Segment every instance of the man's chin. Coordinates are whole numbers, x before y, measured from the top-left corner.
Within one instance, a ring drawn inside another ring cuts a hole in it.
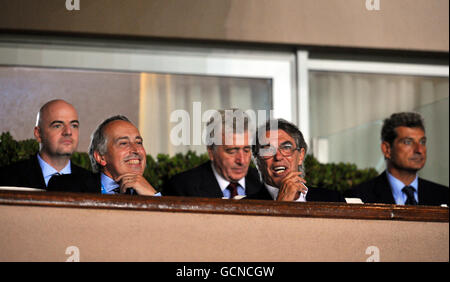
[[[144,168],[143,170],[140,166],[139,168],[127,168],[125,172],[124,171],[124,175],[126,173],[138,174],[142,175],[144,171]]]
[[[75,151],[67,151],[63,152],[57,152],[57,154],[56,155],[60,157],[71,157],[74,152]]]

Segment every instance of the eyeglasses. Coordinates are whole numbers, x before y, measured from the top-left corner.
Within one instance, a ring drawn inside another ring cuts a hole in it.
[[[277,150],[285,157],[289,157],[293,155],[295,151],[300,151],[301,148],[296,148],[291,144],[282,144],[282,145],[278,147],[278,149],[271,145],[264,145],[260,146],[258,154],[258,156],[264,159],[268,159],[272,157],[276,154]]]

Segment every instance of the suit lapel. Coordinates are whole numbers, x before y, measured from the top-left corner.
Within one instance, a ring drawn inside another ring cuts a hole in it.
[[[431,193],[431,189],[429,189],[427,184],[426,181],[425,181],[419,177],[418,180],[418,194],[419,204],[426,204],[430,202],[433,202],[433,194]]]
[[[377,182],[375,188],[376,197],[378,202],[383,203],[395,204],[395,202],[394,198],[392,194],[392,189],[388,180],[387,175],[385,170],[384,172],[377,177]]]
[[[209,161],[204,164],[203,163],[202,172],[203,177],[202,177],[200,186],[198,187],[201,193],[201,195],[204,195],[208,197],[221,198],[223,197],[223,193],[218,183],[211,166],[212,165],[211,161]]]
[[[40,167],[37,155],[33,156],[35,157],[30,158],[30,167],[28,171],[23,171],[28,175],[25,177],[29,179],[28,187],[34,187],[42,189],[46,189],[45,181],[43,175],[41,167]]]
[[[245,190],[245,194],[248,195],[256,194],[259,190],[261,187],[261,183],[259,180],[259,175],[256,169],[249,167],[248,172],[245,178],[245,183],[246,187]]]

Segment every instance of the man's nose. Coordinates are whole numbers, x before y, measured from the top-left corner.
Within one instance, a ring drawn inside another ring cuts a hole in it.
[[[138,147],[136,143],[131,142],[130,144],[130,148],[129,146],[131,152],[136,153],[138,152]]]
[[[275,152],[274,156],[273,156],[275,160],[280,160],[285,156],[283,156],[278,148],[277,149],[276,147]]]
[[[72,130],[70,126],[64,126],[63,133],[63,135],[68,136],[72,135]]]
[[[243,152],[242,150],[238,150],[235,156],[235,162],[238,164],[242,164],[243,159],[244,155],[243,157]]]
[[[420,143],[416,143],[414,149],[414,151],[415,153],[424,154],[426,150],[426,145]]]

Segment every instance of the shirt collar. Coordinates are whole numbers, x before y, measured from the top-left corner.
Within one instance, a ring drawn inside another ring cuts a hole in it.
[[[106,175],[102,172],[101,175],[101,181],[102,189],[102,193],[107,194],[115,194],[114,190],[113,192],[112,190],[120,186],[120,185],[111,178]]]
[[[213,162],[211,162],[211,166],[214,174],[221,190],[222,190],[222,192],[227,188],[230,183],[231,182],[227,180],[222,177],[216,170],[214,166]],[[238,181],[238,183],[245,191],[245,177],[244,177]]]
[[[414,188],[416,193],[418,190],[418,175],[416,175],[416,176],[412,183],[408,185],[405,185],[403,182],[396,178],[386,170],[387,177],[391,187],[393,195],[395,199],[399,196],[403,195],[402,189],[406,186],[411,186]]]
[[[49,164],[42,159],[38,153],[37,155],[38,161],[40,165],[44,178],[45,179],[50,177],[56,173],[65,174],[71,174],[71,164],[70,159],[68,162],[66,166],[60,171],[58,171]]]

